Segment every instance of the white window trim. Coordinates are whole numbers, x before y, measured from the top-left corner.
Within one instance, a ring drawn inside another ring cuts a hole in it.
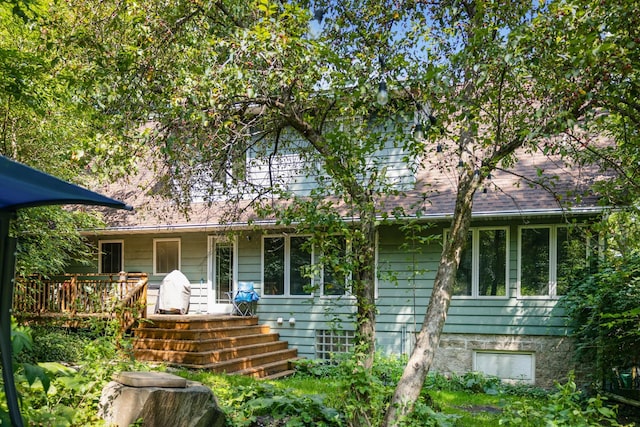
[[[165,272],[161,273],[157,271],[157,242],[178,242],[178,265],[177,270],[181,270],[181,238],[154,238],[153,241],[153,274],[157,276],[165,276],[170,272]]]
[[[563,228],[569,228],[569,225],[561,224],[542,224],[538,225],[518,226],[518,246],[517,279],[517,298],[529,300],[559,300],[563,295],[557,295],[557,249],[558,229]],[[522,295],[521,288],[522,266],[521,268],[522,258],[522,230],[527,229],[537,229],[539,228],[549,229],[549,291],[548,295]],[[590,245],[588,241],[586,245],[586,250],[590,252]],[[585,251],[585,260],[589,254]],[[581,225],[576,225],[576,227],[581,227]]]
[[[458,300],[473,300],[477,299],[504,300],[509,299],[510,295],[510,278],[509,274],[510,268],[510,230],[508,226],[499,226],[495,227],[488,226],[484,227],[470,227],[469,230],[472,234],[472,283],[472,290],[471,295],[452,295],[452,298]],[[506,232],[505,257],[505,295],[488,296],[486,295],[479,295],[479,263],[480,259],[479,254],[480,248],[479,239],[480,231],[485,231],[488,230],[502,230]],[[450,230],[445,230],[445,241]]]
[[[238,236],[213,235],[209,235],[207,241],[208,260],[207,265],[207,279],[206,283],[208,295],[207,301],[209,307],[213,306],[215,300],[215,296],[213,293],[213,284],[216,279],[215,251],[218,244],[228,244],[232,245],[233,258],[232,273],[233,292],[237,291],[238,279]]]
[[[292,237],[310,237],[309,235],[301,234],[295,234],[291,235],[287,234],[275,234],[271,235],[266,235],[262,236],[261,253],[261,280],[264,286],[265,281],[264,274],[264,270],[265,240],[271,238],[284,238],[285,249],[284,256],[284,291],[282,295],[275,295],[267,294],[264,288],[262,297],[267,298],[294,298],[307,299],[313,296],[313,293],[297,295],[292,295],[290,292],[290,287],[291,247],[290,242]],[[311,264],[315,258],[314,249],[312,246],[310,257]],[[311,278],[311,287],[314,288],[314,278]]]
[[[110,273],[103,273],[102,262],[102,245],[106,243],[120,243],[122,248],[121,253],[121,271],[125,271],[124,256],[124,240],[114,239],[116,240],[99,240],[98,243],[99,254],[98,259],[98,270],[99,274],[112,274]]]

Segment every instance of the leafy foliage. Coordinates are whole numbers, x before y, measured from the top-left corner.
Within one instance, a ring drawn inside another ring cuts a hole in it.
[[[528,46],[524,48],[537,91],[546,93],[552,103],[546,104],[535,114],[549,114],[567,122],[566,139],[569,144],[548,145],[546,150],[571,154],[573,142],[580,142],[580,149],[573,152],[584,161],[599,160],[611,173],[611,179],[600,181],[597,186],[603,196],[603,203],[629,205],[635,200],[638,189],[638,134],[637,127],[640,117],[634,105],[639,93],[640,57],[639,53],[640,33],[638,22],[640,14],[640,2],[633,0],[620,3],[614,0],[563,0],[548,2],[534,20],[529,35],[519,40]],[[580,136],[579,128],[600,135],[600,141]],[[580,105],[581,114],[577,115],[566,107],[571,104]],[[616,144],[602,144],[604,138],[610,138]]]
[[[551,394],[548,399],[540,401],[518,401],[505,408],[504,413],[500,420],[500,425],[511,426],[521,426],[532,427],[553,425],[554,426],[619,426],[616,417],[616,409],[606,406],[601,396],[586,397],[577,388],[571,376],[566,384],[557,384],[555,393]]]
[[[70,331],[66,328],[50,327],[31,327],[30,332],[32,342],[30,347],[26,348],[21,352],[16,352],[16,357],[20,360],[28,361],[32,363],[41,362],[58,362],[75,363],[83,359],[85,355],[85,348],[91,345],[91,341],[97,337],[87,332],[77,331]]]
[[[401,374],[405,359],[377,355],[372,371],[359,368],[348,358],[329,363],[309,360],[301,361],[294,377],[273,382],[259,381],[246,377],[221,375],[203,371],[182,370],[174,373],[211,387],[227,417],[227,425],[236,427],[247,426],[343,426],[376,425],[384,409],[378,406],[388,404],[395,383]],[[494,378],[475,373],[447,377],[433,372],[427,378],[426,385],[412,413],[401,421],[403,426],[452,426],[478,418],[477,414],[468,415],[463,407],[444,408],[452,404],[441,399],[440,393],[459,393],[461,401],[492,402],[498,410],[487,418],[489,425],[496,425],[501,418],[504,425],[511,425],[525,414],[532,414],[527,425],[538,426],[545,420],[556,420],[560,426],[575,421],[579,426],[582,420],[610,421],[615,414],[600,397],[586,397],[571,383],[558,387],[558,391],[550,396],[545,391],[521,386],[502,385]],[[134,363],[116,348],[117,334],[112,334],[80,333],[82,357],[70,367],[56,362],[21,364],[17,380],[23,403],[23,415],[29,424],[67,426],[103,425],[97,416],[98,399],[102,389],[116,371],[133,370],[144,371],[150,369],[147,365]],[[27,351],[31,342],[29,329],[14,328],[14,342],[15,350]],[[58,330],[45,328],[36,332],[36,341],[51,342],[64,335]],[[371,400],[358,402],[352,395],[355,390],[370,396]],[[5,404],[0,399],[0,420],[8,422]],[[63,340],[71,342],[75,332],[69,332]],[[474,396],[487,396],[477,400]],[[365,381],[373,381],[369,387]]]
[[[94,108],[81,102],[75,97],[74,65],[63,61],[62,55],[46,39],[53,29],[48,24],[46,2],[12,0],[0,2],[0,154],[38,168],[61,178],[84,184],[95,176],[85,173],[90,160],[79,154],[83,144],[92,145],[99,139],[92,128],[100,116],[93,116]],[[85,212],[74,212],[55,207],[22,210],[12,232],[18,239],[17,270],[22,276],[38,273],[47,275],[59,273],[73,261],[90,259],[93,254],[79,236],[77,229],[95,227],[100,221]]]
[[[446,376],[439,373],[430,373],[413,411],[398,423],[403,426],[460,426],[460,422],[471,423],[473,418],[456,412],[444,411],[440,393],[469,393],[461,398],[466,402],[474,401],[473,395],[494,396],[495,417],[483,424],[478,421],[478,425],[515,425],[540,426],[552,425],[565,426],[618,425],[616,419],[616,408],[606,404],[606,400],[598,395],[588,396],[576,388],[572,374],[566,384],[556,384],[555,392],[523,384],[503,384],[498,378],[487,376],[477,372],[470,372],[460,375],[453,374]],[[345,414],[345,420],[348,426],[367,425],[378,425],[382,415],[379,405],[388,405],[393,386],[402,373],[404,359],[377,355],[371,374],[354,367],[354,362],[346,358],[333,361],[304,360],[296,363],[296,377],[310,377],[337,383],[341,391],[335,398],[327,401]],[[356,392],[363,393],[363,388],[368,388],[366,394],[371,400],[358,400],[351,396]]]
[[[116,327],[107,329],[113,332],[105,334],[104,329],[100,331],[76,333],[64,332],[54,328],[36,328],[34,332],[30,328],[13,326],[12,338],[16,385],[21,398],[21,413],[29,425],[79,426],[103,424],[97,415],[99,397],[103,387],[112,377],[115,372],[126,370],[148,370],[144,365],[137,364],[118,350],[116,345],[119,341]],[[3,398],[0,402],[0,419],[3,424],[10,424],[6,403]],[[66,345],[66,349],[61,348],[58,341]],[[31,336],[35,332],[35,343]],[[54,344],[48,349],[47,344]]]
[[[605,233],[611,233],[610,243],[603,259],[599,260],[597,272],[593,273],[589,270],[582,269],[575,272],[576,280],[562,301],[573,328],[573,335],[577,341],[577,355],[581,360],[594,363],[596,367],[594,378],[601,386],[603,381],[612,379],[614,369],[623,369],[638,365],[639,361],[637,356],[640,352],[640,333],[638,329],[640,321],[640,255],[635,238],[635,214],[621,212],[611,215],[605,227]],[[624,235],[617,236],[618,232]]]
[[[71,264],[88,264],[95,260],[95,249],[86,242],[79,233],[79,230],[95,228],[103,223],[96,215],[82,211],[74,212],[55,206],[46,207],[32,208],[27,211],[20,211],[12,232],[18,238],[16,274],[24,277],[36,274],[41,274],[46,276],[64,273]]]
[[[283,390],[266,383],[246,387],[239,387],[232,403],[235,406],[242,408],[242,416],[233,417],[233,426],[263,425],[268,422],[272,425],[283,425],[300,427],[307,426],[321,426],[326,427],[343,425],[342,418],[336,410],[326,406],[324,402],[325,398],[319,395],[299,396],[291,390]]]

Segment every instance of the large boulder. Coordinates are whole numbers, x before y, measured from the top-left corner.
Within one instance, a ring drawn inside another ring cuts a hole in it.
[[[141,426],[152,427],[221,427],[225,425],[225,416],[219,407],[212,391],[200,383],[189,381],[171,374],[152,372],[124,372],[115,376],[113,381],[109,382],[103,389],[99,404],[99,414],[110,426],[127,427],[142,419]]]

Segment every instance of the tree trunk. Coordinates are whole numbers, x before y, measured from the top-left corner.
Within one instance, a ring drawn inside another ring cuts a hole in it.
[[[410,413],[421,391],[424,381],[433,361],[435,353],[439,345],[440,337],[446,318],[451,299],[451,292],[454,285],[462,251],[467,241],[467,234],[470,226],[473,200],[473,196],[479,185],[479,181],[474,181],[472,172],[463,174],[459,185],[454,214],[448,239],[444,244],[442,256],[435,279],[431,297],[421,329],[417,337],[415,347],[401,377],[387,411],[382,427],[396,426],[402,417]]]
[[[366,369],[372,368],[375,354],[375,328],[376,316],[375,293],[375,243],[376,229],[374,216],[372,212],[361,212],[362,220],[360,224],[361,240],[358,248],[354,248],[355,263],[357,269],[354,273],[354,288],[357,301],[357,341],[358,349],[364,356],[362,361]]]

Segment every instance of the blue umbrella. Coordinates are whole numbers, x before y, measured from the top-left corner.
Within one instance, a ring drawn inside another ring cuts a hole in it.
[[[13,283],[15,272],[16,239],[9,236],[10,222],[18,209],[44,205],[65,204],[99,205],[115,208],[131,210],[131,206],[67,182],[12,160],[0,155],[0,346],[4,386],[11,422],[14,427],[22,427],[23,423],[19,409],[11,356],[11,311],[13,296]]]

